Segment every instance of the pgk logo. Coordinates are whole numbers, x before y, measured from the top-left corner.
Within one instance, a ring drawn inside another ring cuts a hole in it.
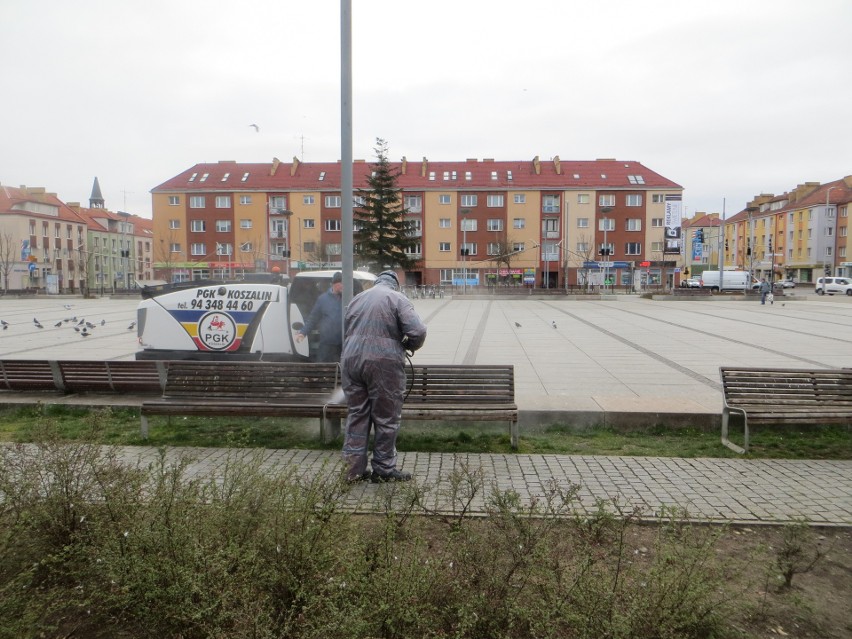
[[[203,345],[212,350],[225,350],[233,344],[237,336],[237,328],[233,319],[228,315],[221,312],[210,312],[201,317],[198,323],[198,338]]]

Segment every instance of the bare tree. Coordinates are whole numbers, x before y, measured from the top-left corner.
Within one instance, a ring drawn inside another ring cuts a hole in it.
[[[321,269],[326,267],[327,263],[331,261],[329,258],[328,249],[330,248],[329,244],[321,241],[315,242],[305,242],[303,248],[304,257],[306,262],[314,264]]]
[[[0,273],[3,277],[4,292],[8,293],[9,289],[9,278],[16,261],[18,248],[15,240],[11,234],[7,232],[0,235]]]
[[[587,265],[596,261],[596,250],[595,239],[593,235],[589,236],[582,234],[578,238],[577,251],[564,249],[569,256],[568,260],[577,264],[576,267],[580,276],[578,279],[579,283],[586,285],[587,290],[591,288],[591,276],[592,268]]]
[[[92,254],[83,247],[81,244],[76,251],[73,259],[76,275],[79,279],[80,283],[81,294],[84,298],[88,298],[90,294],[89,284],[88,279],[91,268]]]

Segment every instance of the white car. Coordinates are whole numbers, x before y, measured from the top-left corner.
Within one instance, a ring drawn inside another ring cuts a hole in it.
[[[773,285],[777,288],[795,288],[796,284],[793,280],[776,280]]]
[[[701,288],[701,281],[697,278],[689,278],[680,281],[680,287],[685,288]]]
[[[815,287],[815,292],[820,295],[840,293],[852,296],[852,279],[844,277],[822,277],[817,279]]]

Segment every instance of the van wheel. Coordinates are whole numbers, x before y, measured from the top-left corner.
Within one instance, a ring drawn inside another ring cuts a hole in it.
[[[852,296],[852,288],[846,290],[846,295],[848,296]]]
[[[711,287],[711,292],[719,292],[719,287]]]
[[[816,291],[818,295],[824,295],[825,293],[826,292],[822,289],[819,289]]]

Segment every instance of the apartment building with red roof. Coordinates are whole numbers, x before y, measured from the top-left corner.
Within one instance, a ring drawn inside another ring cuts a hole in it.
[[[405,274],[406,285],[457,285],[463,281],[472,286],[501,282],[559,288],[600,280],[605,259],[617,285],[632,286],[640,268],[647,277],[656,274],[658,282],[675,257],[667,255],[664,222],[667,202],[682,198],[682,186],[635,161],[603,159],[593,161],[467,159],[463,161],[409,161],[405,158],[390,167],[399,174],[397,182],[419,243],[411,252],[418,265]],[[197,164],[152,189],[155,276],[178,280],[227,276],[277,266],[290,273],[323,266],[335,268],[341,265],[341,164],[339,162],[239,163],[234,161]],[[365,186],[373,167],[368,161],[356,160],[352,170],[355,191]],[[508,266],[497,258],[510,253]],[[668,269],[669,284],[673,284],[673,268]]]

